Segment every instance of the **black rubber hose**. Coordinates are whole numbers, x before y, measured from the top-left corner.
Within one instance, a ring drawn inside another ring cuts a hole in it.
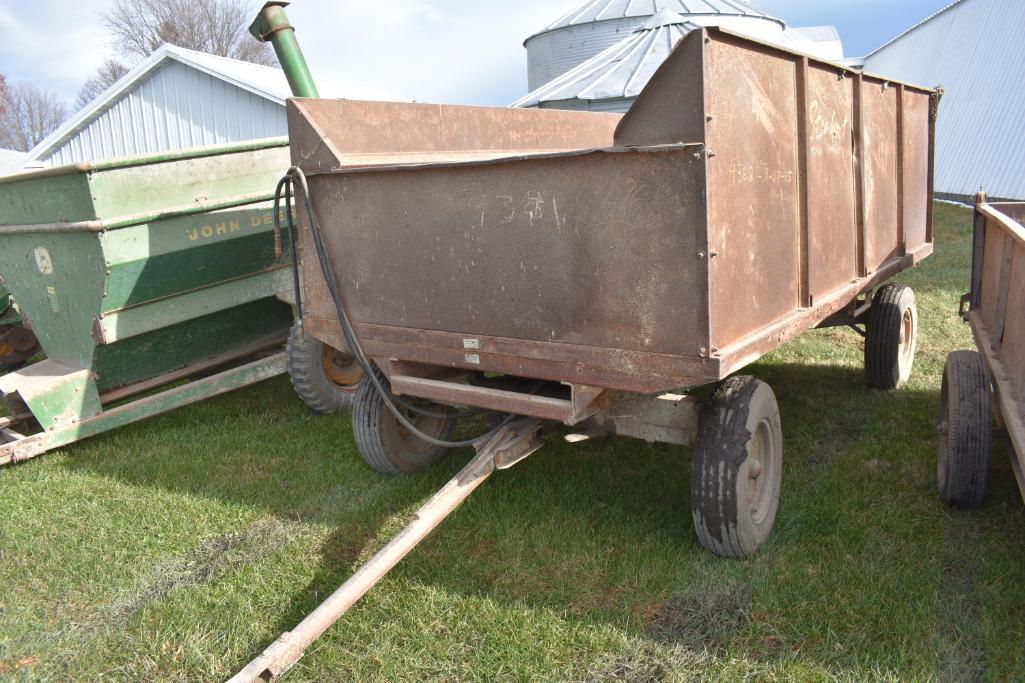
[[[288,214],[288,220],[290,249],[292,260],[292,271],[295,301],[296,305],[296,321],[301,339],[302,333],[302,304],[296,234],[291,207],[291,180],[287,175],[279,181],[275,193],[273,209],[273,216],[276,246],[280,244],[281,227],[280,212],[280,202],[282,189],[286,189],[286,203]]]
[[[483,439],[490,439],[515,419],[515,415],[509,415],[496,427],[482,436],[469,440],[452,442],[437,439],[419,430],[399,409],[395,404],[397,400],[384,385],[373,370],[373,364],[365,355],[342,303],[333,267],[324,247],[318,222],[311,203],[308,183],[302,169],[292,166],[279,184],[275,199],[276,207],[282,188],[290,197],[295,182],[299,182],[319,264],[338,316],[345,339],[354,358],[372,384],[385,406],[402,425],[418,438],[432,445],[445,448],[456,448],[474,445]],[[459,417],[448,412],[443,415],[402,402],[404,407],[412,412],[428,416]],[[292,245],[296,243],[296,228],[294,220],[290,212],[287,217]],[[298,305],[298,261],[294,257],[293,266]],[[301,307],[297,312],[301,319],[302,312]]]

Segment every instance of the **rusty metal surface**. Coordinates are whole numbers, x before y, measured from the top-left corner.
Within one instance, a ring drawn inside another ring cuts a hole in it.
[[[862,80],[863,128],[861,153],[865,177],[865,268],[873,273],[889,260],[900,255],[903,247],[899,228],[897,182],[898,161],[897,120],[897,89],[885,82],[867,78]]]
[[[705,311],[700,301],[705,282],[702,231],[683,227],[702,225],[705,210],[702,195],[704,166],[694,147],[680,146],[654,151],[594,152],[586,155],[512,161],[487,166],[459,165],[365,173],[319,174],[309,176],[311,196],[353,321],[366,325],[457,333],[475,346],[456,349],[455,363],[473,370],[492,354],[478,342],[482,335],[552,345],[573,345],[668,356],[696,356],[706,346]],[[310,317],[333,320],[333,305],[310,278],[321,276],[315,269],[304,269]],[[371,351],[379,334],[364,327],[359,330]]]
[[[612,147],[614,131],[622,116],[615,114],[596,114],[550,110],[523,110],[504,108],[334,100],[294,99],[287,102],[293,164],[302,166],[307,173],[356,165],[374,165],[373,155],[385,155],[378,163],[395,163],[394,156],[435,155],[446,152],[451,160],[457,160],[460,152],[480,153],[489,151],[536,152]]]
[[[644,393],[714,382],[838,312],[866,291],[930,254],[928,224],[930,139],[929,90],[853,75],[849,70],[716,30],[703,30],[684,39],[624,119],[566,112],[557,120],[544,110],[502,110],[304,100],[289,105],[294,160],[308,173],[312,199],[348,310],[368,354],[383,363],[391,359]],[[345,346],[303,225],[300,238],[307,330],[332,346]],[[589,143],[606,144],[616,121],[615,149],[589,150]],[[869,274],[860,273],[865,247]],[[552,120],[558,129],[541,134]]]
[[[856,205],[853,149],[852,145],[854,121],[854,79],[840,76],[841,71],[825,65],[809,66],[808,85],[808,141],[809,153],[807,177],[809,185],[809,275],[812,300],[818,300],[855,279],[858,274]]]
[[[929,99],[904,87],[902,95],[903,108],[902,115],[902,146],[903,194],[902,203],[905,249],[911,251],[932,240],[927,227],[931,224],[929,213],[931,205],[928,182],[930,165],[930,152]]]
[[[707,124],[707,145],[714,155],[708,162],[709,207],[708,224],[711,258],[710,291],[712,315],[712,345],[719,349],[800,308],[800,243],[796,73],[795,60],[781,58],[770,50],[726,36],[705,45],[706,108],[712,120]]]

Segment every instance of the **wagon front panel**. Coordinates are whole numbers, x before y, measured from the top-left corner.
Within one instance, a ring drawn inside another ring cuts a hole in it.
[[[697,146],[677,145],[663,148],[590,152],[473,163],[431,165],[317,174],[309,176],[311,198],[348,312],[367,352],[382,357],[637,391],[653,391],[714,380],[717,369],[708,361],[707,246],[705,237],[704,162]],[[339,326],[319,269],[306,267],[307,324],[312,333],[333,345],[342,345]],[[309,239],[301,239],[303,264],[315,263]]]

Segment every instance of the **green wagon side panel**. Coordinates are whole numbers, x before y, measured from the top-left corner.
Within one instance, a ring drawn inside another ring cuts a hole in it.
[[[144,222],[145,217],[199,208],[235,197],[248,197],[247,204],[256,201],[255,196],[267,199],[291,162],[287,139],[279,138],[254,142],[48,169],[0,178],[0,225],[32,225],[102,221],[107,225]]]
[[[110,272],[102,311],[108,312],[175,294],[231,280],[288,262],[287,234],[282,236],[284,249],[282,260],[275,257],[274,248],[272,203],[265,203],[244,208],[174,218],[106,232],[100,236]]]
[[[26,174],[8,177],[0,186],[0,225],[30,225],[54,223],[71,220],[78,221],[94,220],[98,217],[92,203],[92,194],[87,177],[83,174],[46,175],[42,174]]]
[[[289,166],[289,151],[287,147],[276,147],[268,149],[259,149],[237,154],[226,154],[185,160],[172,163],[147,165],[92,172],[91,186],[98,215],[107,219],[152,213],[157,209],[174,210],[231,197],[253,195],[270,196],[278,182]]]
[[[98,347],[94,368],[98,377],[97,382],[101,392],[170,372],[263,340],[277,338],[283,339],[292,323],[291,307],[271,297],[241,306],[149,332],[111,345]]]
[[[90,366],[95,344],[92,336],[93,320],[101,305],[105,278],[105,264],[99,242],[92,232],[69,233],[21,233],[0,235],[0,272],[25,318],[29,319],[36,335],[44,344],[44,350],[49,358],[73,367],[86,368]]]

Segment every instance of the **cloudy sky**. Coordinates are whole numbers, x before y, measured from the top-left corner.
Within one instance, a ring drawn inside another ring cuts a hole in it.
[[[521,43],[525,38],[580,4],[584,0],[295,0],[288,10],[315,74],[373,90],[382,90],[422,101],[489,104],[506,104],[526,93],[526,55]],[[0,71],[12,81],[35,81],[72,102],[79,87],[111,51],[109,38],[100,27],[97,17],[110,0],[0,0]],[[753,0],[753,5],[796,26],[831,24],[839,28],[848,56],[860,56],[948,4],[949,0]],[[254,11],[262,2],[254,1]]]

